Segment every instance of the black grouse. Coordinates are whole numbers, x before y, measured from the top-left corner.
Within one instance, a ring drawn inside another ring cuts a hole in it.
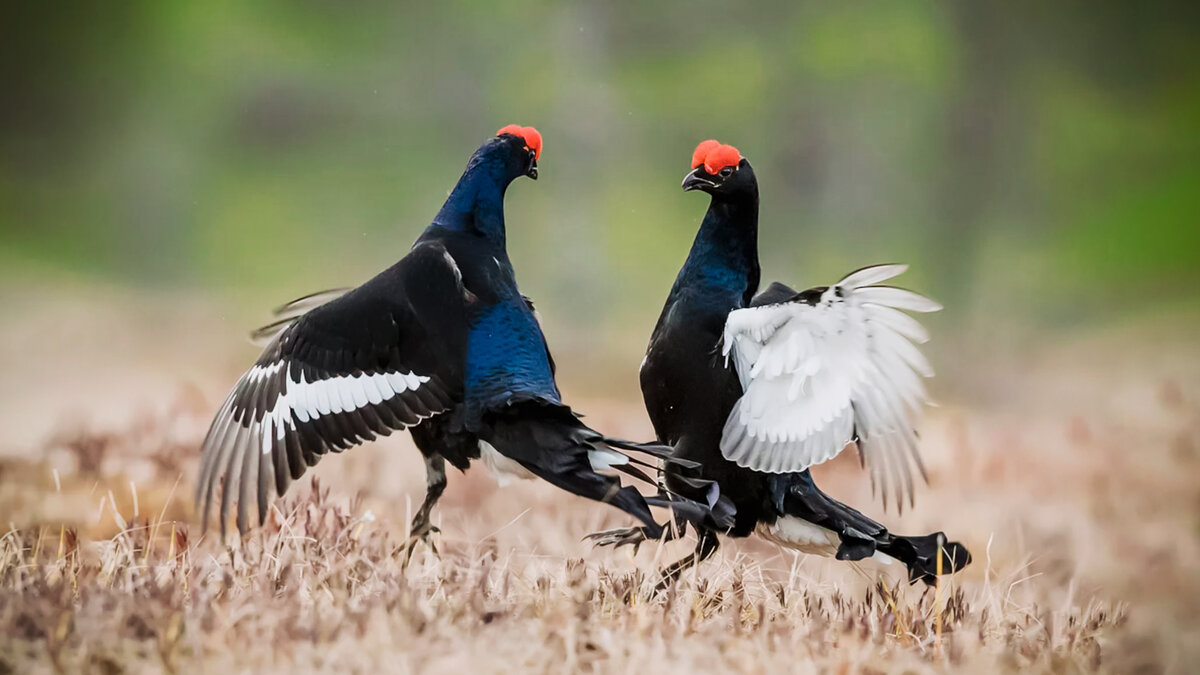
[[[728,530],[703,519],[691,521],[699,530],[695,553],[663,569],[663,586],[718,549],[718,532],[741,538],[754,533],[793,549],[848,560],[896,558],[907,566],[911,579],[933,583],[936,574],[957,571],[970,561],[968,550],[939,533],[918,537],[901,536],[819,491],[807,468],[828,460],[854,442],[886,504],[890,490],[899,506],[913,495],[912,463],[923,474],[913,419],[926,397],[921,377],[932,375],[928,363],[912,343],[928,339],[923,327],[901,310],[924,312],[940,309],[937,304],[912,292],[878,284],[905,271],[902,265],[880,265],[853,272],[836,285],[799,292],[776,282],[761,293],[757,239],[759,196],[754,170],[735,148],[710,140],[698,145],[682,188],[710,193],[712,199],[689,255],[675,281],[650,340],[640,372],[641,389],[659,443],[671,446],[673,456],[700,464],[693,476],[665,474],[667,490],[698,500],[728,498],[736,507],[735,524]],[[653,533],[642,528],[626,528],[589,535],[600,545],[637,545]],[[686,526],[681,522],[663,536],[677,537]]]
[[[408,427],[425,460],[428,491],[412,523],[409,553],[418,540],[430,543],[430,513],[446,485],[445,461],[463,470],[480,455],[493,471],[525,477],[539,477],[574,494],[609,503],[641,520],[653,533],[659,533],[642,495],[606,470],[613,469],[644,477],[627,455],[612,448],[623,444],[587,428],[561,400],[550,353],[529,301],[519,291],[505,244],[504,194],[510,183],[522,175],[536,179],[543,138],[534,128],[509,125],[477,149],[443,207],[406,256],[364,284],[322,304],[322,295],[303,299],[285,309],[309,310],[267,328],[277,332],[253,367],[240,378],[216,416],[204,442],[197,495],[206,528],[216,485],[224,475],[220,504],[220,524],[223,537],[231,503],[236,500],[238,531],[248,530],[250,502],[257,501],[259,524],[265,520],[271,491],[281,495],[328,451],[337,452]]]

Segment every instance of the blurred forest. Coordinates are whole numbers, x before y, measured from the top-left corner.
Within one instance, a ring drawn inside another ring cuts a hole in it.
[[[506,122],[536,125],[546,137],[540,181],[518,183],[509,193],[509,244],[524,290],[537,300],[556,344],[574,352],[639,354],[707,203],[678,189],[694,144],[710,136],[735,145],[753,162],[762,182],[762,250],[765,278],[816,286],[864,264],[898,260],[914,264],[905,282],[947,303],[942,325],[989,336],[999,319],[1040,330],[1165,312],[1195,316],[1200,289],[1200,5],[1180,3],[822,2],[728,3],[565,2],[443,3],[351,2],[174,3],[148,1],[11,4],[0,10],[0,283],[11,289],[109,287],[190,292],[255,316],[284,300],[320,288],[358,283],[403,254],[437,209],[474,147]]]

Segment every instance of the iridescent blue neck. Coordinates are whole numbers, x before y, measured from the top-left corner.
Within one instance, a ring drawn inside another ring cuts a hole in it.
[[[694,241],[688,257],[676,280],[672,292],[672,296],[685,288],[701,288],[708,292],[702,295],[714,294],[732,299],[740,298],[740,304],[745,304],[757,289],[760,275],[757,246],[758,195],[754,194],[740,198],[714,197]]]
[[[494,140],[480,147],[471,158],[463,174],[432,223],[429,229],[440,228],[452,231],[481,235],[502,249],[505,244],[505,226],[503,204],[505,192],[509,184],[516,178],[508,160],[506,149]]]

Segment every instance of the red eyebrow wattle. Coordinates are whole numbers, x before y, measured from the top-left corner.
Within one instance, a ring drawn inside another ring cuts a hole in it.
[[[497,136],[505,134],[509,134],[517,136],[524,140],[527,147],[535,152],[535,160],[540,159],[543,143],[541,134],[532,126],[522,126],[514,124],[504,126],[496,132]]]
[[[742,159],[741,153],[733,146],[729,145],[719,145],[709,151],[704,160],[705,171],[710,174],[714,175],[724,168],[737,165]]]
[[[691,167],[695,169],[703,165],[709,152],[720,146],[719,142],[713,139],[708,139],[698,144],[693,153]]]

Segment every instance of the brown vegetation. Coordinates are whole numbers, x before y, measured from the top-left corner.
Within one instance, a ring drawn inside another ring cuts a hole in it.
[[[1195,361],[1179,361],[1183,347],[1140,356],[1138,365],[1112,366],[1113,344],[1128,344],[1128,335],[1111,344],[1100,340],[1029,359],[1022,368],[979,366],[993,401],[939,408],[926,423],[925,443],[931,478],[911,513],[882,513],[853,460],[824,468],[818,479],[833,492],[906,533],[943,529],[973,549],[974,565],[936,591],[903,583],[901,571],[799,557],[758,541],[733,542],[667,595],[653,594],[653,568],[687,551],[690,542],[640,552],[593,550],[579,539],[586,532],[623,523],[619,514],[533,483],[497,490],[480,471],[451,475],[451,488],[434,520],[442,527],[440,560],[424,549],[404,568],[405,524],[422,487],[421,465],[406,439],[390,440],[323,461],[316,486],[305,479],[258,532],[224,547],[212,533],[200,537],[190,502],[197,442],[212,412],[203,397],[188,392],[166,413],[149,414],[125,429],[63,431],[40,453],[7,455],[0,466],[0,672],[296,672],[601,672],[1184,672],[1199,654],[1197,594],[1200,410]],[[579,401],[597,427],[636,436],[646,432],[637,409],[604,401]]]

